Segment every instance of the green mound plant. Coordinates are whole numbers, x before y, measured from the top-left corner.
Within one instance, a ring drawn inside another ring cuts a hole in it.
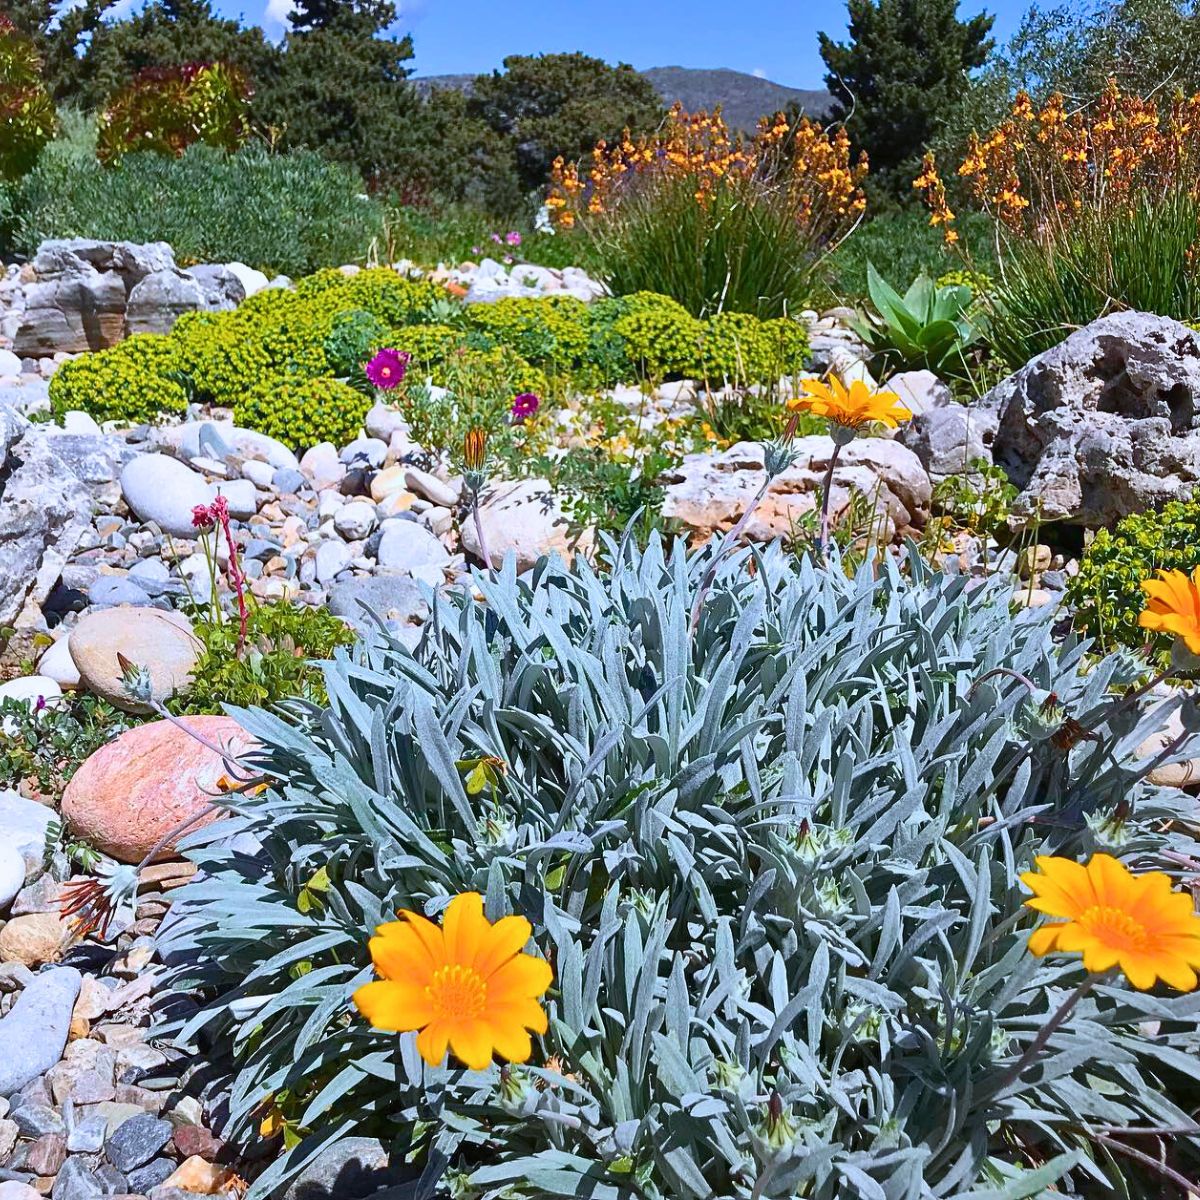
[[[51,379],[49,393],[52,413],[58,420],[71,410],[85,411],[99,422],[113,421],[131,425],[155,422],[185,413],[189,398],[167,340],[157,335],[143,334],[131,337],[108,351],[81,356],[63,363]]]
[[[1135,747],[1165,723],[1168,705],[1114,699],[1143,669],[1127,655],[1088,662],[1078,641],[1054,637],[1052,613],[1011,609],[1008,583],[931,572],[914,553],[905,570],[886,557],[849,576],[772,548],[725,558],[691,621],[710,558],[609,541],[606,573],[546,560],[518,579],[514,565],[437,600],[415,651],[380,633],[325,667],[328,705],[288,716],[235,708],[232,713],[260,744],[252,763],[268,787],[230,800],[229,820],[190,836],[183,850],[203,874],[174,895],[177,919],[161,936],[164,1003],[188,1002],[157,1034],[204,1061],[227,1106],[219,1134],[264,1152],[249,1200],[274,1194],[320,1152],[351,1136],[380,1137],[391,1150],[398,1196],[620,1200],[758,1200],[949,1197],[1004,1200],[1050,1195],[1157,1197],[1163,1159],[1183,1179],[1200,1170],[1195,1059],[1200,1030],[1193,996],[1139,991],[1108,972],[1049,1030],[1050,1017],[1088,977],[1077,955],[1031,956],[1026,942],[1037,921],[1017,876],[1041,854],[1083,859],[1104,849],[1145,870],[1196,856],[1193,799],[1150,783]],[[553,965],[547,1028],[526,1066],[427,1067],[409,1035],[372,1030],[350,999],[373,975],[366,939],[404,908],[438,919],[452,895],[481,893],[490,919],[521,913],[533,926],[529,950]]]
[[[1068,580],[1067,596],[1074,611],[1074,625],[1095,639],[1103,650],[1123,646],[1138,649],[1149,642],[1164,661],[1170,651],[1169,639],[1141,628],[1137,622],[1147,600],[1140,584],[1159,570],[1180,570],[1190,575],[1200,563],[1200,497],[1167,503],[1162,509],[1133,514],[1119,521],[1113,529],[1099,529],[1082,556],[1078,573]]]
[[[372,402],[371,397],[346,383],[332,378],[308,378],[298,375],[280,375],[267,378],[234,405],[234,419],[237,425],[264,433],[297,450],[306,449],[327,440],[340,447],[347,444],[359,433]]]

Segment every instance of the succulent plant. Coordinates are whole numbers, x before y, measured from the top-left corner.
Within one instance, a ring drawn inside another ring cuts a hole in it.
[[[1109,848],[1137,869],[1195,861],[1196,800],[1146,780],[1158,760],[1137,760],[1134,748],[1165,723],[1171,704],[1112,699],[1145,669],[1129,654],[1093,661],[1073,637],[1057,643],[1044,610],[1012,612],[1004,585],[931,572],[920,560],[869,562],[851,578],[772,548],[722,559],[689,636],[691,609],[711,558],[655,541],[607,545],[607,573],[546,559],[519,579],[512,564],[475,583],[485,598],[439,597],[415,652],[382,631],[325,667],[329,703],[292,716],[231,709],[260,744],[253,761],[271,786],[228,798],[231,816],[184,843],[202,873],[184,889],[162,941],[177,1015],[161,1032],[212,1060],[205,1082],[228,1137],[251,1143],[283,1131],[251,1196],[267,1196],[326,1147],[351,1134],[384,1138],[408,1181],[395,1196],[590,1197],[606,1200],[973,1197],[1000,1200],[1045,1194],[1160,1196],[1164,1170],[1196,1178],[1198,999],[1136,992],[1118,978],[1100,981],[1055,1032],[1033,1066],[1014,1075],[1014,1064],[1085,973],[1075,957],[1032,957],[1019,874],[1038,853],[1078,857]],[[351,992],[371,978],[366,936],[403,907],[437,918],[453,894],[480,891],[490,919],[520,912],[556,975],[547,1003],[551,1023],[530,1064],[474,1072],[423,1064],[411,1036],[376,1032],[351,1007]],[[1175,757],[1199,752],[1192,733],[1172,744]]]

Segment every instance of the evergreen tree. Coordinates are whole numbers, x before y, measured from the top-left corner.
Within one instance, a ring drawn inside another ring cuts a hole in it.
[[[850,42],[841,44],[820,33],[820,52],[827,68],[826,84],[835,99],[834,118],[844,120],[854,145],[868,153],[871,167],[871,188],[877,198],[911,199],[911,181],[917,172],[920,154],[952,115],[968,84],[969,72],[983,65],[994,44],[988,36],[995,18],[985,13],[963,22],[958,16],[958,0],[848,0]]]
[[[663,117],[663,103],[651,83],[626,63],[614,66],[580,53],[507,57],[502,70],[475,78],[467,110],[512,144],[519,183],[526,192],[545,187],[553,160],[559,155],[575,160],[590,151],[598,139],[616,140],[627,127],[636,134],[656,127]]]
[[[407,155],[421,139],[422,103],[408,80],[412,46],[410,37],[394,38],[387,32],[396,19],[395,6],[387,0],[298,0],[276,77],[256,96],[256,115],[273,129],[281,147],[308,147],[358,167],[368,179],[383,184],[403,167]]]

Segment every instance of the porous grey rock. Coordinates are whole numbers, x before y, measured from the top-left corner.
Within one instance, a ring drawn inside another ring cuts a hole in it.
[[[741,442],[720,453],[691,455],[665,476],[664,516],[684,522],[700,541],[733,528],[766,479],[761,444]],[[853,491],[873,501],[877,515],[894,531],[923,525],[928,518],[932,494],[931,480],[916,455],[898,442],[883,438],[860,438],[841,449],[832,479],[830,510],[834,520],[849,507]],[[819,508],[821,490],[834,448],[832,438],[820,435],[795,439],[796,462],[772,481],[744,530],[747,541],[763,541],[790,536],[801,518]]]
[[[444,546],[430,531],[411,520],[389,519],[382,524],[382,536],[379,543],[376,557],[381,567],[410,572],[426,567],[439,567],[449,561],[450,555]]]
[[[20,995],[10,1012],[0,1020],[0,1096],[10,1096],[47,1071],[59,1061],[68,1036],[73,1007],[79,994],[82,976],[74,967],[55,967],[36,976]]]
[[[896,394],[901,404],[916,416],[952,403],[951,389],[930,370],[912,370],[899,373],[886,380],[885,387]]]
[[[902,426],[894,440],[913,451],[935,483],[951,475],[972,474],[971,463],[979,459],[990,466],[992,462],[992,446],[996,430],[996,414],[991,408],[970,408],[953,402],[927,409]]]
[[[1021,491],[1011,507],[1013,523],[1021,526],[1036,519],[1097,527],[1174,499],[1189,498],[1200,481],[1200,341],[1192,330],[1169,318],[1138,312],[1119,312],[1091,322],[1005,380],[984,397],[980,406],[995,413],[997,428],[992,455]]]
[[[56,440],[41,429],[29,426],[15,411],[0,406],[0,625],[27,626],[40,622],[40,607],[53,587],[87,527],[91,504],[86,487],[55,451]]]
[[[145,454],[132,459],[121,472],[120,483],[122,495],[129,507],[140,520],[154,522],[166,533],[178,537],[194,536],[193,509],[197,506],[210,504],[215,490],[196,472],[177,460],[162,454]]]

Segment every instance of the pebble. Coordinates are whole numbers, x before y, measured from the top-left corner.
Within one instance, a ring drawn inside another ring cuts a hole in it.
[[[193,535],[192,512],[196,506],[210,504],[214,491],[201,475],[177,460],[162,454],[142,454],[131,459],[122,470],[120,478],[121,493],[129,507],[141,521],[156,523],[165,533],[178,537],[189,537]]]
[[[0,961],[19,962],[31,967],[58,961],[62,954],[68,930],[66,924],[57,912],[41,912],[16,916],[7,921],[0,930]]]
[[[300,471],[319,489],[337,485],[345,473],[345,466],[340,460],[337,449],[331,442],[322,442],[306,451],[300,461]]]
[[[436,505],[452,509],[458,504],[460,496],[461,481],[457,481],[457,486],[448,483],[427,472],[412,468],[404,470],[404,483],[408,489],[417,493]]]
[[[222,482],[218,488],[219,493],[225,497],[232,517],[239,520],[246,520],[256,515],[258,508],[257,489],[250,479],[235,479]]]
[[[74,1124],[67,1136],[67,1149],[73,1153],[97,1153],[102,1149],[107,1131],[107,1119],[101,1114],[90,1114]]]
[[[130,568],[127,578],[149,596],[158,596],[164,592],[171,577],[169,567],[160,558],[147,558],[141,560]]]
[[[81,973],[73,967],[58,967],[37,975],[19,996],[11,1011],[0,1020],[0,1095],[8,1096],[57,1065],[66,1044],[73,1008],[81,986]]]
[[[90,1200],[105,1194],[105,1188],[97,1174],[88,1167],[84,1158],[68,1158],[56,1177],[51,1194],[53,1200]]]
[[[388,448],[386,439],[359,436],[340,451],[340,460],[348,465],[364,464],[377,468],[383,467]]]
[[[113,607],[123,605],[138,607],[149,605],[149,596],[146,590],[126,577],[111,575],[100,575],[89,585],[87,593],[89,604],[93,606]]]
[[[392,628],[410,626],[428,616],[428,607],[420,587],[409,577],[396,574],[352,579],[334,584],[329,590],[328,607],[332,614],[346,619],[361,632],[378,629],[378,625],[369,614],[374,613]]]
[[[299,470],[292,468],[280,468],[275,470],[271,480],[271,486],[277,491],[283,494],[291,494],[298,493],[306,484],[306,478]]]
[[[389,443],[394,433],[407,434],[408,424],[399,410],[378,402],[368,411],[365,421],[365,428],[368,435]]]
[[[341,506],[334,515],[334,527],[338,534],[349,542],[366,538],[376,526],[376,514],[374,505],[363,501],[352,501]]]
[[[172,1134],[172,1127],[169,1121],[146,1114],[131,1117],[121,1124],[105,1143],[105,1154],[111,1164],[119,1170],[126,1173],[147,1163],[167,1144]]]
[[[27,874],[40,870],[47,838],[47,830],[54,817],[52,809],[25,797],[12,790],[0,790],[0,843],[11,847],[21,854],[26,864]]]
[[[352,556],[351,550],[344,542],[334,540],[320,542],[315,553],[315,569],[317,581],[323,585],[327,584],[348,567]]]
[[[427,566],[440,566],[449,561],[450,555],[438,539],[426,529],[412,521],[387,520],[382,527],[383,532],[377,551],[377,559],[381,567],[410,572],[417,568]]]
[[[273,467],[270,463],[255,459],[248,459],[242,462],[240,469],[242,476],[259,488],[266,489],[272,487],[274,478],[280,469]],[[291,468],[282,468],[286,470]]]
[[[47,648],[38,662],[38,673],[53,680],[63,689],[73,689],[79,687],[80,679],[78,669],[71,657],[67,637],[61,637]]]

